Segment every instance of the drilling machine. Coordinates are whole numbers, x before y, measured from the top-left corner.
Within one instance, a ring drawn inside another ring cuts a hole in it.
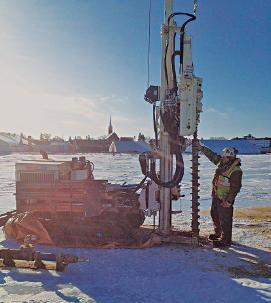
[[[159,211],[159,224],[158,233],[162,236],[167,236],[171,234],[172,209],[172,197],[178,199],[180,195],[173,194],[176,188],[180,189],[180,185],[184,172],[184,165],[182,155],[182,151],[185,141],[184,136],[193,136],[192,146],[192,216],[191,234],[194,238],[199,236],[198,210],[198,194],[199,190],[198,175],[198,151],[193,145],[197,138],[197,126],[199,122],[199,117],[202,110],[202,105],[201,100],[204,94],[201,90],[202,84],[202,78],[195,77],[194,72],[194,67],[192,59],[192,36],[186,35],[186,26],[189,22],[194,21],[198,2],[194,0],[194,14],[184,13],[181,12],[173,13],[173,0],[165,0],[165,18],[161,30],[161,86],[150,86],[147,90],[145,96],[145,100],[153,105],[153,114],[156,149],[156,153],[145,153],[141,154],[139,160],[141,165],[142,173],[147,177],[151,179],[143,189],[140,195],[140,202],[146,210],[147,207],[149,216],[154,215]],[[181,26],[177,26],[177,23],[173,19],[178,16],[181,16],[187,19]],[[176,50],[176,37],[179,36],[180,41],[179,46],[179,50]],[[159,174],[156,171],[156,160],[159,160],[160,169]],[[176,163],[175,172],[173,175],[173,164],[174,154]],[[175,58],[179,56],[179,65],[178,67]]]
[[[1,227],[15,212],[31,212],[39,217],[50,234],[55,236],[55,240],[63,241],[80,240],[89,241],[89,237],[97,236],[96,243],[101,236],[129,236],[129,227],[138,228],[145,220],[144,209],[149,217],[159,212],[159,223],[158,234],[162,237],[172,235],[172,199],[178,200],[180,196],[178,189],[184,173],[184,165],[182,155],[182,148],[185,142],[185,136],[193,136],[192,144],[192,217],[191,236],[195,238],[199,237],[198,208],[199,179],[198,172],[198,151],[193,145],[197,138],[197,126],[199,122],[199,116],[202,111],[202,78],[195,77],[192,56],[192,36],[186,35],[186,25],[196,19],[197,0],[194,0],[194,15],[187,13],[173,13],[173,0],[165,0],[165,18],[161,30],[161,86],[150,86],[146,91],[145,100],[153,105],[153,113],[156,149],[154,153],[142,153],[139,158],[142,171],[145,177],[139,185],[127,185],[111,184],[104,180],[94,180],[92,164],[83,157],[60,161],[50,160],[45,152],[43,160],[32,160],[22,161],[16,164],[16,210],[0,215],[0,223]],[[25,266],[33,268],[52,268],[44,261],[56,261],[54,269],[63,270],[67,264],[86,260],[75,256],[59,254],[49,254],[36,252],[27,243],[18,250],[0,250],[0,256],[3,260],[0,266]],[[174,20],[175,16],[184,16],[188,19],[180,27]],[[178,51],[175,41],[178,33],[180,40]],[[159,173],[156,172],[156,160],[159,160]],[[176,68],[175,57],[179,57],[179,67]],[[143,186],[142,190],[138,198],[137,190]],[[176,164],[174,175],[173,170],[174,159]],[[147,178],[152,179],[145,184]],[[125,231],[122,224],[126,226]]]

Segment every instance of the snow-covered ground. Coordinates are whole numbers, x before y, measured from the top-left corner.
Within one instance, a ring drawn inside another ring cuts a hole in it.
[[[221,249],[213,248],[209,245],[168,245],[143,249],[78,249],[36,245],[35,250],[54,253],[69,253],[89,259],[89,263],[79,263],[71,264],[62,272],[13,268],[0,268],[0,302],[194,302],[262,302],[271,301],[271,262],[270,258],[271,246],[270,231],[271,219],[261,223],[268,228],[269,233],[261,233],[248,227],[254,222],[247,219],[234,219],[233,238],[234,244],[231,248]],[[258,155],[256,156],[241,156],[243,173],[243,187],[235,203],[235,208],[241,209],[245,207],[271,206],[271,155]],[[142,177],[137,155],[89,154],[85,156],[95,164],[95,179],[107,179],[111,182],[120,182],[135,183],[141,181]],[[0,214],[15,208],[15,199],[13,195],[15,191],[14,168],[15,162],[23,158],[40,158],[40,155],[29,155],[14,154],[0,156]],[[186,170],[182,185],[182,192],[186,197],[180,202],[174,203],[173,208],[178,209],[181,203],[182,213],[173,217],[173,226],[185,230],[190,230],[191,221],[190,180],[190,155],[184,155]],[[209,210],[211,202],[210,193],[211,180],[215,167],[203,155],[200,159],[201,179],[200,196],[201,210]],[[212,223],[209,215],[202,214],[200,220],[200,233],[204,235],[212,232]],[[0,234],[1,247],[18,248],[21,244]],[[51,156],[57,158],[70,158],[70,155]],[[152,217],[145,222],[152,224]]]

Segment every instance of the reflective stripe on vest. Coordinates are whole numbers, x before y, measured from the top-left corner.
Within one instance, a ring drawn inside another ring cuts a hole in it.
[[[219,176],[217,184],[219,184],[217,185],[223,187],[227,188],[230,187],[230,183],[228,178],[221,176]]]

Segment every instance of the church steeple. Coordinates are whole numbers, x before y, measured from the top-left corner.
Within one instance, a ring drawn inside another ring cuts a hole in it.
[[[110,121],[108,129],[108,135],[112,133],[113,133],[113,128],[111,122],[111,114],[110,117]]]

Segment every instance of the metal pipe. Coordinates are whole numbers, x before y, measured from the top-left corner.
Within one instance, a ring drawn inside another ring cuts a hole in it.
[[[161,88],[160,93],[161,99],[160,106],[163,111],[162,103],[166,98],[166,85],[165,68],[170,70],[171,64],[172,46],[173,47],[172,39],[169,39],[168,44],[168,48],[166,62],[166,67],[164,65],[164,60],[165,52],[167,41],[167,37],[166,26],[168,18],[173,12],[173,0],[165,0],[165,6],[164,25],[162,25],[161,38]],[[165,132],[163,124],[160,118],[160,136],[159,145],[160,151],[163,156],[160,160],[160,180],[163,182],[167,182],[171,180],[172,174],[172,156],[170,153],[170,148],[169,135]],[[171,190],[165,187],[161,187],[160,194],[160,198],[161,208],[159,212],[159,233],[166,235],[169,235],[171,231]],[[173,20],[172,18],[169,25],[173,25]],[[169,86],[171,83],[171,77],[168,80]],[[171,73],[167,74],[171,75]]]
[[[86,262],[90,260],[70,254],[66,254],[60,253],[56,254],[48,253],[43,253],[38,251],[34,251],[34,246],[30,244],[24,244],[18,249],[0,249],[0,258],[4,260],[0,262],[0,266],[19,267],[25,267],[45,269],[54,269],[58,271],[63,271],[68,264],[72,263],[81,262]],[[52,265],[48,268],[45,261],[51,261],[55,262],[54,268]],[[25,261],[23,263],[17,261]],[[35,262],[33,265],[33,261]]]

